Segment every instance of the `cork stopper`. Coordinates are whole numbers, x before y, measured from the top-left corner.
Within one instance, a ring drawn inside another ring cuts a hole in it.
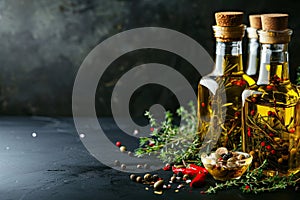
[[[261,29],[262,27],[261,19],[261,15],[257,14],[253,15],[249,15],[249,17],[250,27],[251,27],[255,29]]]
[[[271,44],[282,44],[290,42],[292,31],[293,30],[288,29],[288,14],[272,13],[274,14],[267,14],[261,15],[262,26],[262,30],[258,31],[260,43]]]
[[[215,17],[217,25],[218,26],[222,26],[226,27],[231,26],[238,26],[242,24],[243,14],[243,12],[232,12],[226,11],[228,12],[219,12],[215,13]]]
[[[273,14],[267,14],[261,15],[262,27],[262,29],[267,31],[271,30],[276,31],[280,31],[284,30],[288,28],[288,14],[283,14],[275,13]]]

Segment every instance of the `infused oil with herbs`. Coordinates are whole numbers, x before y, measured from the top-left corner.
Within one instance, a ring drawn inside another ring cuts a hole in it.
[[[246,27],[242,23],[243,12],[221,12],[216,14],[217,25],[213,27],[216,40],[216,50],[215,67],[212,73],[202,78],[198,86],[198,117],[199,121],[198,130],[199,137],[202,142],[202,150],[209,151],[218,147],[226,147],[231,150],[234,150],[241,147],[241,135],[242,131],[241,120],[242,101],[241,94],[248,86],[255,84],[254,80],[243,72],[242,57],[242,40]]]
[[[269,175],[273,175],[277,171],[284,174],[298,171],[300,166],[300,99],[299,90],[289,81],[288,45],[293,30],[287,29],[287,19],[288,15],[284,14],[270,14],[266,15],[262,15],[262,23],[263,29],[258,32],[261,45],[261,56],[259,77],[256,86],[243,92],[244,105],[243,110],[243,151],[248,152],[253,156],[253,162],[252,167],[257,167],[267,159],[268,163],[268,168],[266,171]]]

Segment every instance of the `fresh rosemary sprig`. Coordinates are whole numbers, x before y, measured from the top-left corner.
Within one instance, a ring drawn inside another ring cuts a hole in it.
[[[262,192],[269,192],[281,189],[285,189],[291,186],[294,186],[300,181],[299,172],[296,174],[292,174],[288,176],[280,176],[277,174],[273,176],[268,176],[264,175],[263,170],[267,165],[267,161],[265,160],[260,167],[257,168],[252,171],[249,171],[239,179],[237,180],[238,179],[229,180],[223,183],[216,183],[215,186],[210,187],[205,191],[202,193],[210,194],[215,193],[221,190],[231,188],[239,188],[242,192],[247,193],[254,193],[256,194]]]
[[[149,119],[151,127],[154,128],[150,138],[148,137],[140,138],[140,143],[139,147],[135,152],[136,156],[141,157],[145,155],[155,155],[165,163],[179,163],[183,161],[183,160],[188,161],[192,160],[195,161],[200,162],[200,155],[198,155],[199,149],[199,140],[196,134],[197,130],[197,116],[195,107],[192,101],[189,105],[189,111],[181,107],[176,111],[181,118],[181,122],[180,126],[174,125],[173,115],[169,112],[166,112],[165,117],[165,121],[160,124],[158,124],[151,114],[152,113],[146,112],[145,114]]]

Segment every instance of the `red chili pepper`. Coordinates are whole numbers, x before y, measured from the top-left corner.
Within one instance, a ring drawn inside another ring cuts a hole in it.
[[[192,177],[196,176],[199,172],[206,172],[206,169],[197,165],[193,164],[191,164],[187,167],[179,168],[174,167],[173,165],[172,170],[175,174],[176,174],[180,172],[183,172],[181,173],[186,174]]]
[[[186,169],[187,168],[177,168],[173,166],[172,169],[173,173],[178,174],[180,172],[182,172],[184,175],[184,173]]]
[[[164,171],[168,171],[172,169],[171,168],[170,164],[166,164],[163,168]]]
[[[198,187],[202,185],[204,183],[205,179],[207,173],[200,171],[199,172],[193,180],[191,181],[190,186],[191,187]]]
[[[190,187],[197,187],[199,186],[204,182],[206,175],[208,172],[204,167],[200,167],[200,166],[194,164],[190,164],[188,167],[184,168],[177,168],[173,166],[172,169],[175,174],[179,174],[177,173],[182,172],[184,174],[186,174],[191,177],[194,177],[191,183],[190,182]]]
[[[199,172],[199,170],[194,169],[190,168],[186,168],[186,169],[183,173],[183,174],[187,174],[189,177],[195,177]]]
[[[189,164],[189,168],[190,168],[203,172],[207,173],[207,170],[203,167],[193,164]]]

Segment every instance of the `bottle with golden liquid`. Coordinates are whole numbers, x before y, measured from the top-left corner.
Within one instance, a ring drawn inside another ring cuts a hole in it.
[[[241,95],[245,88],[255,83],[255,81],[245,74],[243,70],[242,57],[242,39],[244,35],[246,27],[242,23],[243,12],[220,12],[215,14],[217,25],[213,26],[214,33],[216,40],[216,48],[215,67],[212,73],[202,78],[198,86],[198,119],[199,123],[198,128],[198,132],[202,145],[200,151],[210,151],[215,149],[218,147],[226,147],[230,150],[235,150],[241,147],[241,135],[242,131],[241,120],[242,100]]]
[[[300,101],[299,90],[289,81],[288,44],[292,33],[287,27],[288,14],[267,14],[262,16],[262,30],[258,31],[261,48],[260,70],[257,85],[249,90],[243,91],[243,99],[244,103],[243,110],[243,151],[248,152],[253,156],[253,163],[252,167],[258,167],[266,158],[268,162],[267,174],[272,175],[277,171],[284,174],[298,171],[300,166]]]
[[[248,75],[256,81],[257,81],[259,72],[259,59],[260,43],[259,45],[257,30],[261,29],[261,15],[249,15],[250,27],[247,28],[248,44],[248,50],[247,65],[246,74]]]

